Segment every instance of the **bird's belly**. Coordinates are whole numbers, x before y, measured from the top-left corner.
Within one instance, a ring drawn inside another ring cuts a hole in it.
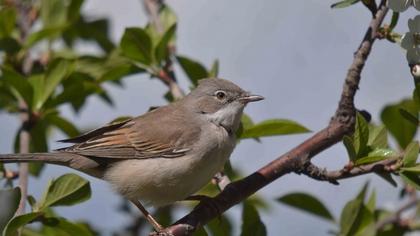
[[[176,201],[182,200],[196,192],[208,183],[215,174],[222,169],[226,161],[229,157],[233,149],[233,145],[225,145],[225,147],[216,150],[199,158],[188,155],[172,159],[170,158],[136,159],[120,162],[108,170],[104,178],[111,183],[114,189],[130,199],[140,199],[143,203],[155,206],[161,206],[169,204]]]

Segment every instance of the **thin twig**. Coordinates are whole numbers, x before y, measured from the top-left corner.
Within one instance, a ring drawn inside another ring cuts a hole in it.
[[[33,14],[33,1],[24,2],[20,1],[15,1],[15,5],[18,11],[18,22],[20,37],[20,41],[23,43],[26,39],[29,33],[33,23],[36,19],[37,14]],[[19,101],[19,107],[22,112],[20,114],[21,124],[21,128],[19,136],[19,153],[28,153],[30,144],[30,129],[32,125],[30,123],[30,115],[27,106],[24,101]],[[28,163],[19,163],[19,179],[18,183],[21,191],[21,197],[19,205],[16,214],[19,215],[24,213],[25,209],[28,187],[28,176],[29,168]],[[28,75],[32,68],[33,62],[28,52],[24,57],[21,66],[20,70],[24,75]]]
[[[339,185],[337,180],[349,178],[374,172],[376,173],[385,172],[392,172],[393,170],[392,166],[401,158],[397,157],[395,158],[390,158],[380,161],[369,164],[357,166],[350,168],[346,167],[339,170],[332,171],[328,171],[324,168],[319,167],[310,162],[307,163],[301,173],[307,175],[307,176],[320,181],[327,181],[333,184]]]
[[[164,84],[168,86],[170,92],[175,100],[180,99],[186,95],[177,82],[174,72],[173,66],[173,62],[169,57],[166,61],[162,69],[156,74],[154,76],[161,80]],[[144,0],[143,2],[147,13],[149,17],[149,20],[153,26],[159,34],[164,34],[164,26],[163,26],[159,16],[159,9],[163,6],[163,1],[159,0]],[[169,49],[170,52],[174,52],[176,47],[172,46]]]
[[[358,49],[354,55],[354,59],[346,77],[341,97],[337,111],[328,126],[310,138],[287,153],[281,156],[254,173],[241,180],[229,184],[222,192],[212,199],[213,204],[199,204],[194,210],[160,233],[162,235],[191,235],[197,228],[202,226],[221,213],[227,210],[231,207],[247,198],[263,187],[282,176],[291,172],[301,172],[308,161],[317,154],[330,147],[341,140],[344,135],[352,132],[354,127],[356,111],[354,105],[354,97],[360,81],[360,75],[373,44],[376,38],[376,33],[389,9],[385,5],[386,0],[382,0],[377,12],[376,16],[372,18],[368,29]],[[209,207],[209,205],[213,205],[218,207]]]
[[[391,224],[398,224],[402,221],[401,217],[402,213],[417,206],[418,205],[420,201],[419,199],[415,197],[416,198],[410,198],[410,200],[404,204],[394,212],[388,217],[380,221],[376,224],[376,229],[379,231],[385,228],[386,225]],[[404,223],[403,225],[400,226],[404,226]]]

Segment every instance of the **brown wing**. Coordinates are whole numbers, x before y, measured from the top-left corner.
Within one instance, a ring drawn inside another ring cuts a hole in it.
[[[145,158],[174,158],[182,156],[188,151],[189,144],[187,140],[195,140],[188,137],[191,135],[196,135],[199,129],[182,129],[186,113],[173,108],[172,106],[162,107],[139,117],[119,123],[106,126],[90,132],[84,135],[68,140],[63,141],[77,143],[70,147],[60,149],[59,151],[71,152],[86,156],[105,158],[117,158],[132,159],[136,158],[140,159]],[[159,123],[155,122],[158,117],[161,117]]]

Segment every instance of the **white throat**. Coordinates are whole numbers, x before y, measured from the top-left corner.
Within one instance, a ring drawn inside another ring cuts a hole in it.
[[[205,114],[206,118],[207,119],[211,122],[226,129],[229,133],[235,133],[238,128],[240,123],[241,117],[244,107],[243,103],[237,102],[233,102],[225,106],[216,112],[214,113],[209,114]]]

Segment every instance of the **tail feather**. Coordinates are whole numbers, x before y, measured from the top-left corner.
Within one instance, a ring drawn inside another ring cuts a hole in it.
[[[31,162],[43,162],[51,164],[60,165],[68,165],[69,161],[71,161],[71,156],[66,153],[28,153],[26,154],[0,154],[0,163],[10,163]]]
[[[16,154],[0,154],[0,163],[10,163],[33,162],[40,162],[57,165],[65,166],[85,173],[96,177],[100,177],[103,175],[104,167],[104,163],[102,163],[96,159],[92,159],[88,157],[76,154],[69,153],[65,152],[53,152],[51,153],[38,153]]]

